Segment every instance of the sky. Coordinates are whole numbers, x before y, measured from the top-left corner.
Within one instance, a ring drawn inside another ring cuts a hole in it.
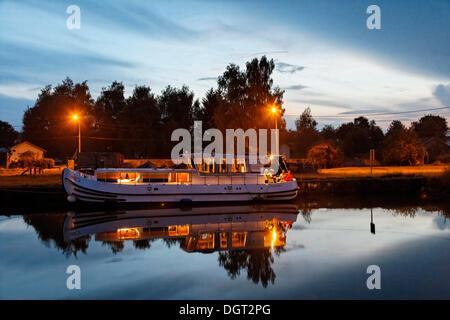
[[[209,88],[216,87],[216,78],[223,73],[228,64],[234,63],[244,68],[247,61],[264,55],[275,60],[274,83],[285,90],[284,100],[288,127],[293,127],[295,119],[306,107],[310,108],[320,127],[326,124],[338,125],[361,115],[373,119],[385,129],[393,119],[403,120],[406,124],[430,113],[441,115],[449,121],[450,108],[438,109],[450,106],[450,0],[415,1],[383,1],[371,0],[327,1],[323,0],[273,1],[262,0],[216,1],[211,0],[153,1],[118,0],[100,1],[18,1],[0,0],[0,120],[7,121],[20,131],[24,111],[33,105],[41,89],[48,84],[55,86],[68,76],[75,82],[87,80],[94,98],[114,80],[122,81],[129,96],[136,85],[148,85],[156,95],[167,85],[179,87],[186,83],[200,101]],[[368,6],[378,4],[381,14],[381,29],[369,30],[366,25]],[[80,7],[80,29],[69,29],[65,23],[71,14],[65,11],[71,4]],[[437,109],[431,111],[411,112],[426,109]]]

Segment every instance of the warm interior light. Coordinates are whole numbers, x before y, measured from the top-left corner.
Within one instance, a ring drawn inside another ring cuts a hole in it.
[[[78,119],[78,116],[77,115],[73,115],[73,119],[76,120]]]
[[[273,114],[274,113],[275,113],[277,109],[274,107],[273,106],[271,110]]]

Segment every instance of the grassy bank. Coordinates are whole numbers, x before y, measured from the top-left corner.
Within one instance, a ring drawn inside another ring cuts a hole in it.
[[[360,178],[365,177],[376,177],[401,176],[435,177],[440,176],[450,169],[450,165],[422,165],[418,166],[378,166],[372,168],[372,173],[370,167],[349,167],[325,169],[319,169],[317,176],[323,178],[325,177],[330,178],[339,178],[356,177]]]
[[[24,188],[37,187],[54,188],[58,188],[62,187],[61,174],[46,174],[42,175],[28,175],[0,176],[0,188]]]

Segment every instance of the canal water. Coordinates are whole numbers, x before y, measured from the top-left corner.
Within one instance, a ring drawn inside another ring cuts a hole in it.
[[[421,299],[450,298],[450,215],[447,209],[436,206],[381,206],[350,208],[315,207],[297,203],[283,204],[217,205],[198,207],[181,207],[125,208],[63,211],[59,212],[18,214],[5,209],[0,215],[0,299],[6,299]]]

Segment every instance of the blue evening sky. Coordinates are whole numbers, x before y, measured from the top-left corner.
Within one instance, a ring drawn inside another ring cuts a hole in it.
[[[308,106],[321,125],[329,123],[336,125],[360,115],[375,119],[384,129],[393,118],[408,122],[421,116],[426,112],[383,115],[379,113],[401,112],[450,106],[450,0],[415,1],[380,1],[376,0],[334,1],[317,0],[313,1],[215,1],[211,0],[197,1],[80,1],[16,1],[0,0],[0,119],[9,122],[20,130],[23,112],[28,106],[32,106],[40,91],[47,84],[57,85],[67,76],[78,82],[87,80],[95,99],[101,90],[115,80],[124,82],[128,96],[136,85],[149,85],[157,95],[167,85],[177,86],[188,85],[200,100],[209,88],[216,87],[216,79],[230,62],[244,67],[246,61],[264,54],[275,60],[274,84],[286,90],[285,101],[288,124],[292,126],[294,118]],[[381,30],[369,30],[366,26],[367,6],[377,4],[381,9]],[[65,26],[68,15],[65,10],[71,4],[81,8],[81,30],[70,30]],[[432,111],[449,119],[450,108]]]

